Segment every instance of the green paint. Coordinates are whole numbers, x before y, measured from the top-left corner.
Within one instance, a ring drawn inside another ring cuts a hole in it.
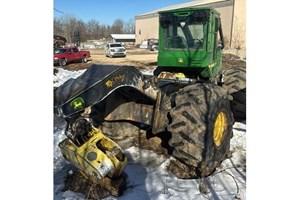
[[[221,24],[220,15],[214,8],[183,8],[180,9],[165,11],[159,13],[160,16],[159,21],[159,43],[158,66],[161,68],[167,67],[176,68],[181,68],[182,73],[186,70],[196,70],[200,73],[199,76],[209,78],[217,75],[221,68],[221,47],[217,44],[220,40],[219,33]]]

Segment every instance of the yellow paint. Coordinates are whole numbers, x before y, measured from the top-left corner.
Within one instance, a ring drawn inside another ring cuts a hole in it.
[[[106,81],[105,85],[109,88],[113,86],[113,82],[111,80],[107,80],[109,81]]]
[[[112,78],[111,79],[111,80],[106,81],[105,85],[109,88],[113,86],[115,84],[119,82],[120,82],[124,81],[125,77],[125,74],[121,75],[118,75]]]
[[[175,77],[178,78],[185,78],[185,74],[181,73],[175,73]]]
[[[119,75],[112,78],[113,83],[114,82],[123,81],[125,77],[125,74],[121,75]]]
[[[207,66],[210,68],[214,67],[216,64],[216,62],[213,63]]]
[[[80,97],[79,97],[75,99],[70,103],[71,107],[73,107],[74,110],[75,108],[75,110],[83,107],[84,103],[84,100]]]
[[[177,73],[165,72],[161,72],[158,76],[158,78],[165,79],[174,79],[181,78],[185,78],[185,74],[181,73]]]
[[[83,145],[79,147],[74,144],[70,139],[66,139],[59,144],[62,153],[66,158],[68,160],[78,168],[82,171],[82,173],[92,181],[96,183],[106,176],[114,177],[118,177],[123,171],[127,163],[127,159],[124,154],[124,152],[119,145],[107,137],[97,128],[93,127],[91,131],[89,132],[88,136],[90,137]],[[112,169],[106,174],[105,174],[103,178],[97,169],[104,163],[107,163]],[[115,151],[112,149],[118,149],[124,156],[124,160],[119,160],[114,153]],[[91,152],[96,153],[96,157],[93,161],[88,159],[88,154]],[[98,148],[100,144],[101,148]]]
[[[74,104],[73,104],[75,109],[79,108],[80,107],[83,105],[82,102],[74,102]]]
[[[216,118],[214,125],[214,129],[213,133],[214,141],[216,145],[216,146],[220,146],[223,140],[224,136],[227,126],[227,118],[225,113],[223,112],[219,112]]]

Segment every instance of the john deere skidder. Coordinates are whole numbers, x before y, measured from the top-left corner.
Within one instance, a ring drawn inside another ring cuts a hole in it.
[[[123,66],[94,64],[76,79],[70,79],[54,91],[54,111],[56,115],[65,119],[69,125],[66,131],[68,138],[60,144],[63,153],[67,159],[79,168],[82,172],[95,179],[100,179],[105,176],[118,176],[122,171],[126,162],[123,150],[112,139],[122,140],[130,136],[138,137],[139,130],[146,130],[151,131],[152,135],[160,137],[167,145],[169,155],[176,159],[179,167],[184,166],[189,168],[193,175],[189,177],[201,177],[210,175],[225,158],[230,146],[234,116],[245,119],[245,99],[246,81],[245,68],[236,68],[222,69],[222,50],[224,46],[220,16],[218,12],[211,8],[186,8],[161,12],[159,14],[159,42],[158,65],[153,76],[144,75],[133,66]]]

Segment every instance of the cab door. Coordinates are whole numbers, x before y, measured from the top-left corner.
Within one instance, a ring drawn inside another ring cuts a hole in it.
[[[79,49],[75,47],[76,48],[72,48],[73,54],[73,59],[76,60],[80,60],[81,58],[81,56],[79,52]]]
[[[68,49],[67,50],[67,60],[69,61],[73,61],[73,52],[71,48],[70,48]]]

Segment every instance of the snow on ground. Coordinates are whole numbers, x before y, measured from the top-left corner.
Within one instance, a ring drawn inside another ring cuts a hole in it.
[[[71,78],[75,78],[74,79],[81,75],[82,73],[86,71],[86,69],[75,71],[71,71],[65,70],[61,68],[55,68],[59,71],[53,76],[53,83],[54,87],[58,87],[66,81]]]
[[[246,199],[246,122],[234,123],[233,137],[231,141],[231,145],[232,157],[225,160],[214,174],[203,180],[197,179],[188,180],[178,179],[167,171],[167,167],[171,159],[147,150],[143,150],[136,147],[131,147],[124,150],[128,159],[128,163],[125,169],[127,177],[127,188],[122,196],[118,197],[109,197],[105,200],[154,200],[159,200],[170,199],[174,200],[213,199],[219,200]],[[86,199],[85,195],[68,191],[62,192],[64,185],[64,177],[69,171],[76,169],[72,165],[65,161],[57,144],[65,138],[64,131],[66,127],[66,121],[54,117],[54,133],[53,137],[54,143],[54,200],[64,199],[69,200],[82,200]],[[59,85],[70,78],[77,78],[84,70],[74,72],[61,69],[54,78],[54,84]],[[199,186],[206,188],[207,194],[200,193]]]

